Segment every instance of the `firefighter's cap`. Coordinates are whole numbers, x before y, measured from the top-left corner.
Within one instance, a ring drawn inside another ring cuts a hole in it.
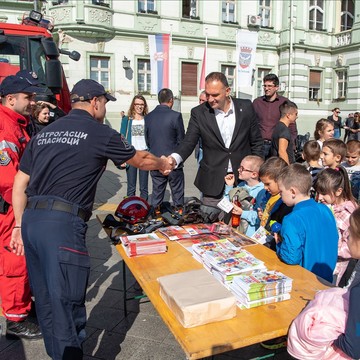
[[[106,91],[104,87],[99,83],[94,80],[88,79],[82,79],[74,85],[73,89],[72,89],[70,98],[72,103],[80,101],[85,101],[93,99],[94,97],[105,96],[107,100],[116,101],[116,98]]]
[[[5,96],[9,94],[26,93],[43,93],[46,89],[42,87],[37,86],[37,85],[32,83],[28,78],[20,75],[11,75],[6,77],[3,81],[0,86],[0,95]]]

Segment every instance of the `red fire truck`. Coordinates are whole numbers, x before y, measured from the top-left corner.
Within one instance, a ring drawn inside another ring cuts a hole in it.
[[[18,24],[0,23],[0,83],[6,76],[15,74],[20,70],[27,70],[36,74],[40,82],[48,88],[48,94],[56,98],[58,106],[66,112],[70,110],[69,90],[59,58],[60,52],[67,55],[72,59],[77,61],[80,57],[80,53],[73,51],[59,50],[52,36],[51,32],[53,25],[51,19],[45,17],[40,13],[33,10],[29,14],[25,14],[23,18],[22,24]]]

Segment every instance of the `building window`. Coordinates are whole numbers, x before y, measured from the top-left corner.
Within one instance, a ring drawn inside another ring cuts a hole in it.
[[[183,0],[182,3],[182,17],[184,18],[199,19],[198,14],[197,4],[197,0]]]
[[[315,30],[322,31],[323,29],[324,15],[323,4],[324,0],[310,0],[309,15],[309,29],[311,30]]]
[[[109,0],[92,0],[92,4],[95,5],[101,6],[110,7],[110,5]]]
[[[314,70],[310,70],[309,77],[309,100],[312,101],[316,101],[320,99],[321,99],[321,76],[322,72],[320,71]]]
[[[143,13],[150,13],[157,14],[157,12],[155,9],[155,0],[138,0],[138,12]]]
[[[54,0],[53,2],[52,0],[52,5],[56,5],[67,4],[68,2],[68,0]]]
[[[259,14],[261,17],[261,27],[270,27],[271,25],[270,19],[271,13],[271,0],[259,0]]]
[[[198,85],[197,87],[198,71],[198,64],[194,63],[182,62],[181,67],[181,92],[182,96],[197,96],[197,91]]]
[[[222,1],[222,22],[229,23],[234,23],[236,22],[235,15],[235,0],[230,0],[226,1]]]
[[[347,71],[345,70],[338,70],[337,72],[336,70],[337,82],[337,99],[344,99],[346,98],[347,86]]]
[[[353,25],[354,19],[354,9],[355,5],[354,4],[354,0],[342,0],[341,5],[341,31],[345,31],[351,29]]]
[[[235,74],[236,67],[231,65],[221,65],[221,71],[226,77],[228,81],[229,87],[230,87],[233,94],[235,94],[236,89],[235,88],[235,84],[236,72]]]
[[[138,59],[137,64],[137,76],[138,92],[141,93],[151,93],[151,77],[150,60],[146,59]]]
[[[106,90],[110,90],[110,57],[109,57],[90,56],[90,78],[102,84]]]
[[[258,97],[263,95],[263,78],[270,73],[270,69],[263,68],[259,68],[257,69],[256,84],[256,96]]]

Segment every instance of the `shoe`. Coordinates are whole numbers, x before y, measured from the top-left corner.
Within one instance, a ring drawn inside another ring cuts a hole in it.
[[[39,325],[26,319],[26,320],[19,322],[12,321],[8,320],[6,320],[7,329],[6,330],[6,336],[9,338],[21,338],[31,340],[39,339],[42,338],[42,334]]]
[[[271,350],[274,350],[286,347],[287,345],[287,338],[286,336],[282,336],[282,337],[275,338],[267,341],[261,342],[260,344],[263,348]]]

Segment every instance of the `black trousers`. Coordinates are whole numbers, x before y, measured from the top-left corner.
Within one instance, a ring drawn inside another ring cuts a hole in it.
[[[174,170],[167,176],[162,175],[159,171],[152,171],[150,172],[152,179],[152,189],[151,206],[155,207],[161,204],[163,201],[167,184],[168,182],[170,187],[173,204],[176,206],[180,206],[184,204],[184,175],[183,168],[179,168]]]
[[[36,300],[36,308],[38,321],[43,334],[47,354],[54,360],[72,359],[83,359],[82,343],[86,336],[85,331],[86,319],[85,298],[90,268],[90,257],[86,247],[85,240],[87,225],[81,218],[71,213],[46,209],[25,209],[22,222],[22,234],[31,287]],[[44,197],[39,197],[39,200],[44,200]],[[49,209],[51,204],[49,199]]]

